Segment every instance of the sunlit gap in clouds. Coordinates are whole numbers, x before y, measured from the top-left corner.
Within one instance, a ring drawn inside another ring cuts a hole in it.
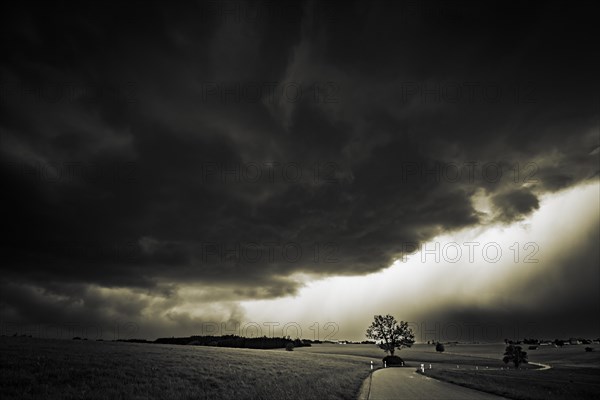
[[[292,321],[307,329],[315,322],[321,323],[334,322],[339,325],[339,339],[364,340],[364,328],[374,314],[391,313],[404,320],[419,321],[426,319],[432,313],[438,315],[443,309],[465,307],[498,310],[509,310],[514,307],[524,310],[540,307],[540,302],[547,301],[548,293],[552,291],[556,301],[569,301],[569,293],[562,293],[560,280],[566,272],[564,266],[596,237],[600,220],[600,194],[598,180],[540,197],[540,207],[526,219],[509,225],[489,224],[441,235],[429,241],[403,260],[397,260],[388,268],[379,272],[363,276],[337,277],[308,281],[296,296],[276,299],[245,301],[241,303],[246,312],[246,318],[257,321],[279,321],[283,324]],[[314,330],[306,331],[305,337],[312,338]],[[599,280],[590,276],[595,284]]]

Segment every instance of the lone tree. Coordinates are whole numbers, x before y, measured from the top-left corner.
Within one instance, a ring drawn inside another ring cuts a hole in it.
[[[436,351],[441,353],[445,351],[445,348],[443,344],[439,342],[436,345]]]
[[[381,341],[379,347],[393,356],[396,349],[399,350],[404,347],[411,347],[414,342],[414,334],[411,328],[408,327],[408,322],[400,321],[400,324],[392,315],[376,315],[373,322],[367,329],[366,334],[367,338]]]
[[[528,362],[527,356],[527,352],[522,351],[521,346],[510,345],[506,347],[503,359],[503,363],[507,364],[510,362],[514,363],[515,368],[518,368],[520,364],[527,364]]]

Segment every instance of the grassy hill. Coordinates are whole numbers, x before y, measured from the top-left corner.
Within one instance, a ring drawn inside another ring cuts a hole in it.
[[[355,397],[363,381],[369,374],[369,360],[349,356],[306,353],[295,351],[241,349],[113,342],[81,341],[2,337],[0,341],[0,383],[3,399],[70,399],[75,398],[98,399],[309,399],[347,399]]]

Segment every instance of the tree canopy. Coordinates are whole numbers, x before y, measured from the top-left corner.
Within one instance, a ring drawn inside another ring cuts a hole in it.
[[[367,329],[366,334],[367,338],[380,341],[379,347],[393,356],[396,349],[399,350],[404,347],[411,347],[414,342],[414,334],[412,330],[408,325],[408,322],[400,321],[399,323],[392,315],[375,315],[374,320]]]
[[[515,368],[518,368],[520,364],[527,364],[528,362],[527,356],[527,352],[522,351],[521,346],[510,345],[506,347],[503,359],[503,363],[507,364],[510,362],[514,363]]]

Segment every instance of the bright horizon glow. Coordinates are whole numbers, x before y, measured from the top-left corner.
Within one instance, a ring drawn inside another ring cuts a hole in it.
[[[576,250],[590,230],[597,229],[600,218],[598,180],[540,197],[540,207],[525,220],[507,225],[495,224],[470,228],[439,236],[423,245],[422,249],[433,250],[438,242],[440,261],[435,263],[435,255],[420,250],[408,256],[405,261],[398,260],[384,270],[364,276],[333,277],[307,282],[296,296],[276,299],[248,301],[241,302],[247,321],[265,322],[278,320],[281,325],[294,322],[302,326],[304,338],[313,338],[316,334],[314,322],[318,322],[321,328],[328,322],[335,322],[340,330],[332,339],[364,340],[364,331],[372,315],[390,313],[399,319],[411,321],[423,320],[432,311],[452,305],[487,306],[535,304],[536,290],[506,296],[505,292],[512,283],[552,271],[556,262]],[[481,243],[474,248],[473,263],[469,258],[467,242]],[[449,262],[457,257],[455,242],[462,251],[462,256],[455,263]],[[497,262],[492,262],[495,257],[495,247],[500,247],[502,255]],[[528,254],[531,261],[538,259],[537,263],[523,262]],[[318,338],[322,339],[328,333],[321,330]],[[487,256],[481,251],[489,243]],[[515,241],[519,248],[518,256],[514,245]],[[445,245],[447,250],[445,260],[443,250]]]

